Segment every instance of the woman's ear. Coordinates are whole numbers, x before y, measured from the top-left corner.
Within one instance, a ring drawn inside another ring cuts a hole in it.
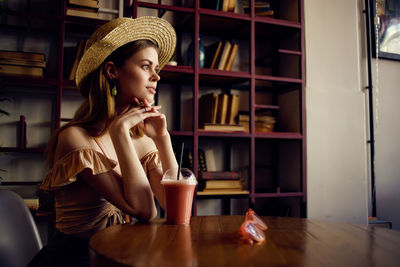
[[[118,76],[118,70],[116,66],[113,61],[107,61],[104,66],[105,74],[107,77],[108,78],[112,80],[117,78]]]

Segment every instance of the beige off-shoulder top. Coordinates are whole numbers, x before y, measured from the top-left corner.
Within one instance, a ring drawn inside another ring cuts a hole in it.
[[[78,174],[82,171],[87,168],[91,169],[94,175],[104,173],[114,169],[118,163],[90,147],[82,147],[68,153],[57,161],[45,176],[41,185],[41,190],[55,191],[55,209],[56,217],[55,226],[60,232],[77,235],[88,239],[94,233],[111,225],[124,223],[124,213],[110,203],[83,181],[79,179]],[[153,168],[161,168],[161,162],[157,151],[147,153],[140,161],[147,175]]]

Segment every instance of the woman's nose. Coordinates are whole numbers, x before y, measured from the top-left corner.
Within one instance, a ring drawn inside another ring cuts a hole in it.
[[[160,76],[158,74],[154,69],[153,71],[153,75],[151,76],[151,80],[156,82],[160,80]]]

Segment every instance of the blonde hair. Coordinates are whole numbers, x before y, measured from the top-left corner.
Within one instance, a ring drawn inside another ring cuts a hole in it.
[[[72,126],[78,126],[87,130],[92,136],[100,136],[104,134],[115,115],[115,100],[111,93],[111,89],[115,83],[106,77],[104,66],[106,62],[111,61],[118,67],[122,67],[125,61],[134,54],[143,49],[149,47],[154,47],[158,51],[157,45],[148,40],[137,40],[120,47],[108,56],[97,69],[84,78],[79,89],[84,98],[83,102],[76,112],[71,121],[54,131],[46,147],[45,153],[47,166],[51,168],[54,163],[54,158],[59,134],[65,129]],[[143,132],[136,126],[131,129],[131,133],[137,137],[143,136]],[[107,122],[104,129],[96,129],[97,124],[103,121]]]

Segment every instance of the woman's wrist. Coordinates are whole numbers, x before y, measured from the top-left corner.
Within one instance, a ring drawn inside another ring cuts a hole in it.
[[[111,136],[118,137],[126,135],[129,136],[129,127],[127,127],[126,123],[120,122],[115,122],[110,125],[109,131]]]
[[[168,131],[165,131],[167,132],[163,135],[159,135],[153,138],[152,138],[157,147],[162,144],[166,142],[170,142],[170,135]]]

